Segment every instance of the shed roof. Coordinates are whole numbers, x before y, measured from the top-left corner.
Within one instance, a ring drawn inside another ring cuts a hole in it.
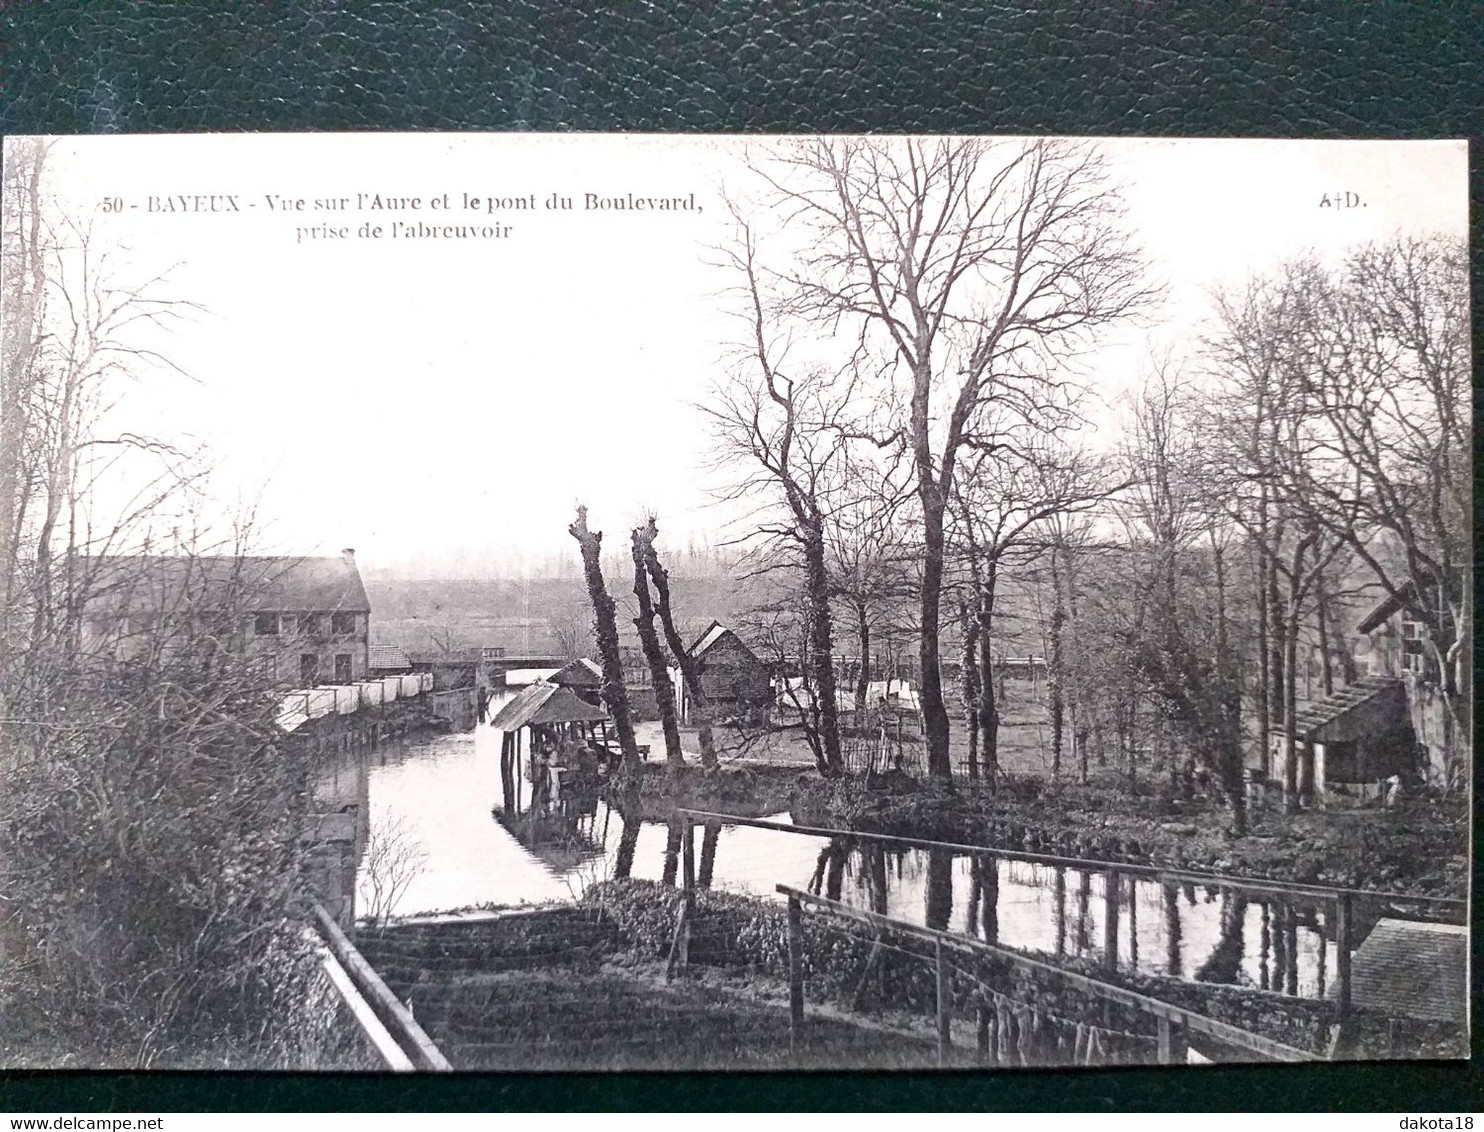
[[[602,683],[602,669],[593,661],[587,658],[580,658],[569,663],[546,678],[550,683],[566,687],[593,688],[600,687]]]
[[[1371,608],[1357,625],[1357,633],[1368,634],[1372,632],[1412,600],[1416,592],[1415,582],[1408,580],[1396,593],[1387,593]]]
[[[408,649],[407,654],[412,664],[453,666],[474,665],[480,664],[483,659],[482,649],[469,647],[448,649],[435,648]]]
[[[1324,699],[1305,705],[1298,711],[1296,733],[1301,739],[1311,739],[1320,731],[1342,722],[1346,716],[1372,706],[1381,697],[1402,697],[1405,693],[1401,680],[1385,677],[1366,677],[1340,689]],[[1405,719],[1405,703],[1402,699],[1397,705],[1399,713]]]
[[[241,556],[173,556],[155,555],[101,556],[83,560],[91,608],[115,611],[181,611],[234,605],[247,610],[300,612],[370,612],[370,604],[352,554],[331,557]]]
[[[491,725],[501,730],[512,731],[531,725],[579,722],[597,722],[609,719],[606,712],[582,700],[570,689],[553,684],[539,683],[525,688],[502,706],[491,721]]]
[[[756,655],[733,630],[717,621],[713,620],[710,625],[696,640],[688,650],[692,658],[699,660],[729,637],[748,655],[756,659]]]
[[[400,646],[392,645],[370,645],[369,649],[368,664],[371,669],[396,669],[411,670],[411,662],[406,653]]]
[[[1358,1006],[1377,1010],[1393,1016],[1461,1022],[1465,1020],[1468,1001],[1467,971],[1468,929],[1461,925],[1413,922],[1383,917],[1354,954],[1352,969],[1352,1001]]]

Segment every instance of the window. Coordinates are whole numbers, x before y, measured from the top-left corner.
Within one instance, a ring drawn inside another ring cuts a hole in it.
[[[318,682],[318,655],[310,653],[300,654],[300,680],[306,686],[315,686]]]
[[[1401,667],[1403,671],[1422,675],[1426,670],[1426,658],[1424,640],[1424,627],[1421,622],[1404,617],[1401,621]]]
[[[301,635],[312,636],[317,636],[323,633],[323,619],[320,614],[310,613],[300,615],[298,619],[298,630]]]
[[[354,634],[357,629],[357,615],[353,612],[337,612],[332,614],[331,631],[336,634]]]
[[[254,630],[257,635],[278,635],[280,630],[280,621],[278,613],[260,613],[254,614]]]
[[[349,684],[352,680],[352,656],[348,653],[336,653],[334,659],[334,682],[338,684]]]

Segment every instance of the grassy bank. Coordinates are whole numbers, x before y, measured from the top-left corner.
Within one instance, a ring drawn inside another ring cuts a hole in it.
[[[1387,811],[1306,812],[1286,817],[1273,811],[1253,812],[1246,836],[1231,836],[1229,813],[1214,804],[1182,804],[1156,795],[1113,792],[1097,785],[1049,784],[1033,778],[1006,782],[996,794],[918,783],[914,789],[871,789],[863,782],[819,783],[803,802],[801,817],[851,829],[1025,851],[1297,882],[1462,897],[1468,893],[1467,814],[1460,800],[1450,804],[1422,796]]]

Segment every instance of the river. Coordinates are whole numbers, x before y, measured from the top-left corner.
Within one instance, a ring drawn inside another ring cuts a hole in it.
[[[1051,955],[1102,957],[1110,941],[1121,968],[1323,996],[1335,972],[1335,945],[1323,908],[1245,897],[1228,890],[1162,884],[1155,880],[1121,877],[1111,936],[1106,930],[1110,907],[1104,875],[996,856],[973,858],[910,849],[877,854],[815,835],[726,825],[696,832],[699,883],[717,889],[778,899],[774,887],[782,882],[907,920],[994,939],[1003,945]],[[673,879],[679,843],[675,828],[663,822],[631,822],[599,800],[588,807],[591,812],[555,822],[505,814],[500,808],[499,732],[486,726],[465,733],[391,744],[343,760],[320,777],[321,803],[355,797],[368,808],[371,825],[398,823],[426,857],[394,907],[398,916],[415,916],[480,906],[574,900],[591,884],[618,875],[654,880]],[[368,876],[363,860],[357,902],[366,907]],[[771,819],[790,823],[786,812]]]

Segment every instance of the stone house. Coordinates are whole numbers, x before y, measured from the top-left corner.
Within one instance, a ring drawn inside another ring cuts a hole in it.
[[[121,659],[138,654],[141,649],[192,631],[209,632],[215,641],[248,650],[259,659],[268,678],[284,686],[309,687],[327,683],[349,684],[368,677],[370,606],[352,549],[336,557],[112,555],[84,560],[83,640],[87,647],[103,647]]]

